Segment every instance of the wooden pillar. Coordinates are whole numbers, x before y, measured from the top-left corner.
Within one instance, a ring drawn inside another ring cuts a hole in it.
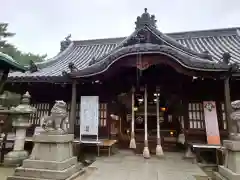
[[[144,158],[150,158],[150,154],[148,144],[148,135],[147,120],[148,122],[147,117],[148,119],[147,110],[147,87],[145,84],[144,93],[144,134],[145,132],[144,137],[144,147],[143,154]]]
[[[224,130],[224,125],[222,113],[222,108],[221,103],[217,98],[216,102],[216,106],[217,114],[219,129],[220,131],[223,130]]]
[[[188,105],[189,107],[189,101],[185,98],[187,97],[183,97],[182,101],[183,100],[182,106],[183,104],[183,110],[184,126],[183,132],[184,134],[185,142],[188,142],[189,138],[188,133],[190,125],[189,116],[189,109]]]
[[[4,69],[2,76],[0,80],[0,94],[2,94],[4,90],[4,86],[6,82],[9,72],[9,69],[5,70]]]
[[[77,89],[76,87],[77,85],[77,81],[75,80],[73,80],[72,85],[72,94],[70,112],[70,119],[69,124],[70,124],[69,128],[69,132],[70,134],[74,134],[74,129],[76,118],[76,101],[77,91],[76,93]]]
[[[131,138],[129,146],[129,148],[136,149],[135,133],[134,129],[135,125],[135,114],[134,110],[135,102],[134,103],[135,99],[135,89],[136,88],[132,87],[132,113],[131,128]]]
[[[160,117],[159,110],[159,99],[160,93],[157,87],[156,94],[156,106],[157,122],[157,139],[156,154],[158,156],[163,156],[164,154],[163,155],[163,150],[161,144],[160,128],[160,119],[159,115]]]
[[[184,130],[188,130],[190,126],[189,117],[189,103],[184,97],[183,102],[183,110],[184,124]]]
[[[227,76],[225,80],[224,78],[224,94],[225,100],[224,104],[225,108],[226,117],[227,125],[228,133],[230,136],[232,132],[233,134],[232,129],[232,123],[230,115],[232,110],[231,105],[230,87],[230,78],[228,75],[228,78]]]

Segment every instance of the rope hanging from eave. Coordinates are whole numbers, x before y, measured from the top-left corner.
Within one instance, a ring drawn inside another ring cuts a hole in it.
[[[137,62],[136,69],[136,82],[137,80],[136,84],[137,88],[140,88],[140,82],[142,74],[142,68],[137,66],[141,66],[142,64],[142,57],[141,53],[137,53],[137,59],[136,64]]]

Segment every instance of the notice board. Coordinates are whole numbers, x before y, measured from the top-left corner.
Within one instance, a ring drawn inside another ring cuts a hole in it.
[[[80,137],[83,135],[94,135],[98,136],[99,115],[99,97],[97,96],[81,96],[80,117]]]

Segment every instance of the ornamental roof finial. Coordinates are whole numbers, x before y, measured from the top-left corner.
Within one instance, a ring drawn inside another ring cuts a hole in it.
[[[71,34],[69,34],[66,38],[65,36],[65,40],[61,41],[60,46],[60,52],[64,51],[67,47],[68,49],[68,47],[71,43],[73,41],[70,40],[71,36]]]
[[[137,21],[135,22],[136,26],[135,29],[138,29],[144,27],[145,25],[149,25],[155,28],[156,28],[156,24],[157,20],[155,20],[155,15],[150,15],[147,10],[147,8],[144,8],[144,13],[140,16],[137,17]]]

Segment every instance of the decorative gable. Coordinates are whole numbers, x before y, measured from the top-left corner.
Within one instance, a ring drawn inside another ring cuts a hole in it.
[[[135,30],[135,32],[128,38],[127,39],[125,43],[124,42],[123,46],[127,46],[137,44],[149,43],[161,45],[163,44],[163,41],[160,39],[154,34],[152,32],[150,27],[147,26],[149,25],[146,25],[140,29]]]

